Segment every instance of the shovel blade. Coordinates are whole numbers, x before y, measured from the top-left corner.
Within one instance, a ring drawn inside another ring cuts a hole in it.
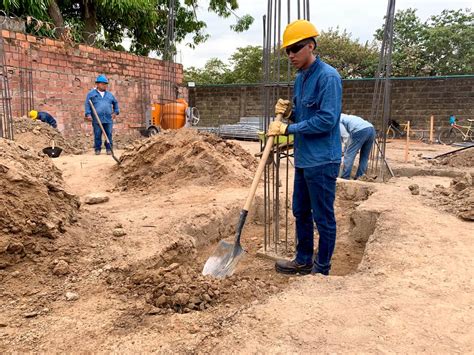
[[[245,251],[243,249],[240,244],[231,243],[224,241],[220,241],[214,252],[208,259],[204,266],[202,273],[204,275],[209,275],[213,276],[217,278],[224,278],[233,274],[237,265],[241,258],[245,255]]]

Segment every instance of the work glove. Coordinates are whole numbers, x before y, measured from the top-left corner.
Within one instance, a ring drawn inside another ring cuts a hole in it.
[[[280,121],[274,121],[270,123],[267,133],[267,136],[288,135],[287,131],[288,125]]]
[[[289,119],[289,116],[290,118],[292,112],[291,103],[289,100],[285,100],[280,98],[277,102],[275,106],[275,115],[282,114],[284,119]]]

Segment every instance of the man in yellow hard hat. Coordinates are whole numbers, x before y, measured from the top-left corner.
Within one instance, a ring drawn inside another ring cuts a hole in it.
[[[290,61],[298,70],[294,85],[293,102],[293,110],[289,111],[289,101],[280,99],[275,107],[275,114],[283,114],[291,119],[294,123],[287,124],[277,121],[271,122],[267,135],[294,134],[294,149],[295,171],[293,201],[293,211],[296,221],[297,247],[295,259],[291,261],[278,260],[275,266],[277,272],[288,274],[319,274],[328,275],[331,267],[331,260],[335,245],[336,235],[336,224],[334,210],[336,183],[341,159],[340,118],[342,102],[342,82],[337,70],[325,63],[314,52],[317,45],[316,38],[319,34],[314,25],[305,20],[297,20],[287,26],[283,35],[283,48],[286,52]],[[314,247],[314,222],[319,232],[319,243],[317,255],[313,259]]]
[[[28,115],[32,120],[36,120],[38,119],[41,121],[50,125],[54,128],[57,128],[57,123],[53,116],[51,115],[47,112],[39,112],[36,110],[33,110],[29,111]]]

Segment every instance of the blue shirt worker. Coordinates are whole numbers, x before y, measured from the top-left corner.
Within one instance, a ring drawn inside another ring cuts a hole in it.
[[[316,38],[319,34],[314,25],[305,20],[297,20],[286,27],[283,36],[283,46],[290,61],[298,70],[294,85],[293,110],[289,115],[289,101],[280,99],[275,106],[275,114],[283,114],[290,117],[294,123],[286,124],[276,120],[270,124],[267,134],[271,136],[282,134],[294,134],[294,159],[295,171],[293,201],[292,205],[296,223],[297,246],[295,260],[277,260],[275,267],[277,272],[288,274],[319,274],[328,275],[331,267],[331,261],[336,239],[336,224],[334,206],[337,179],[341,158],[341,139],[339,122],[342,102],[342,81],[337,71],[314,54],[316,47]],[[314,222],[319,232],[319,244],[317,254],[313,261],[314,247]]]
[[[105,75],[99,75],[96,79],[96,88],[92,89],[87,95],[85,103],[85,115],[87,119],[92,121],[94,136],[94,148],[96,156],[100,154],[102,145],[102,131],[92,110],[89,100],[91,100],[97,112],[97,113],[112,147],[106,142],[105,146],[107,154],[110,155],[113,147],[112,130],[113,132],[113,121],[119,113],[119,109],[118,102],[112,93],[107,90],[108,81]]]
[[[39,119],[40,121],[48,124],[54,128],[57,128],[57,123],[53,116],[46,112],[39,112],[35,110],[30,110],[32,111],[29,111],[28,115],[32,120],[36,120]]]
[[[343,156],[344,154],[350,140],[350,136],[346,129],[344,125],[340,122],[341,141],[342,149]]]
[[[346,179],[350,179],[355,157],[360,150],[359,165],[355,177],[357,179],[366,173],[370,154],[372,148],[376,133],[375,129],[371,123],[355,115],[348,115],[343,113],[341,116],[341,123],[346,129],[350,136],[350,141],[344,153],[342,178]]]

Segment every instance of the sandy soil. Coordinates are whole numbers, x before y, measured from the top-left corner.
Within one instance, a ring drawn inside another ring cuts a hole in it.
[[[65,237],[48,241],[49,252],[33,260],[29,259],[0,271],[0,351],[130,352],[201,353],[217,352],[234,353],[381,352],[471,352],[474,344],[473,323],[473,225],[435,207],[429,193],[437,184],[449,187],[452,178],[424,176],[394,178],[387,183],[338,182],[337,212],[339,228],[332,276],[287,277],[275,274],[272,260],[256,257],[263,243],[260,196],[244,230],[243,244],[248,253],[233,277],[219,282],[199,275],[203,264],[221,238],[232,238],[239,211],[245,199],[248,188],[246,184],[193,185],[149,188],[143,191],[121,191],[117,188],[116,165],[110,156],[88,154],[66,155],[54,160],[55,165],[62,171],[66,190],[82,199],[91,192],[109,195],[109,202],[95,205],[82,205],[77,223],[69,227]],[[68,264],[70,270],[62,276],[50,271],[61,260]],[[259,150],[255,143],[241,142],[242,147],[253,153]],[[421,194],[413,196],[407,186],[418,184]],[[125,236],[113,236],[116,229],[124,230]]]

